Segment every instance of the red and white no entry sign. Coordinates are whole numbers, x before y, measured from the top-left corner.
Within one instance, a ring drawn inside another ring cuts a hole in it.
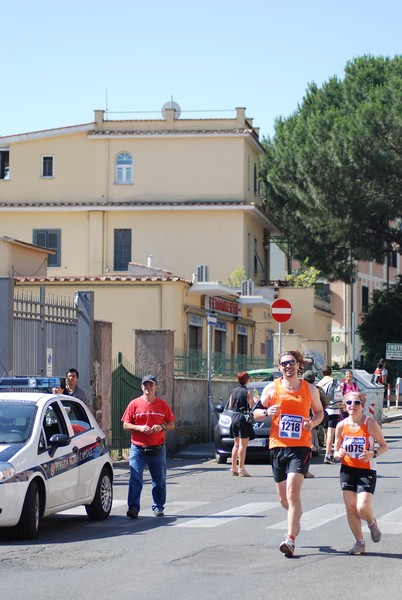
[[[278,299],[274,301],[271,307],[271,312],[273,319],[280,323],[285,322],[289,320],[292,314],[292,306],[287,300],[283,299]]]

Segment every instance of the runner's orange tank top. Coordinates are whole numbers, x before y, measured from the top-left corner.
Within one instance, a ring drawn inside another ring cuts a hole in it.
[[[370,450],[374,450],[374,437],[368,432],[368,421],[369,417],[366,416],[363,422],[357,430],[353,431],[351,429],[348,418],[342,421],[342,447],[346,450],[346,454],[342,460],[342,464],[356,468],[376,470],[376,462],[374,458],[367,461],[358,460],[358,456],[362,454],[366,449]]]
[[[274,380],[275,390],[274,394],[269,403],[269,407],[275,404],[280,404],[280,410],[272,419],[270,437],[270,448],[281,447],[296,447],[298,446],[311,448],[312,444],[312,437],[311,432],[303,430],[303,420],[310,418],[310,412],[312,400],[307,381],[301,379],[301,387],[295,392],[288,392],[281,384],[282,378]]]

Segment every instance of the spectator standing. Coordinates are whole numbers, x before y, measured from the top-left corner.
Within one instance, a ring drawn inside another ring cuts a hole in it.
[[[142,387],[143,394],[129,403],[122,417],[123,429],[131,433],[131,443],[129,463],[130,467],[130,475],[128,491],[128,506],[127,517],[137,519],[140,511],[140,501],[143,484],[143,471],[147,465],[152,479],[152,496],[153,500],[152,509],[156,517],[163,517],[166,498],[166,460],[165,431],[172,431],[175,426],[175,418],[167,402],[156,396],[157,384],[156,376],[147,375],[142,378]]]
[[[326,450],[324,460],[324,464],[335,464],[335,461],[333,457],[333,445],[336,427],[340,419],[341,409],[339,408],[331,408],[330,406],[325,409],[327,414],[326,425],[325,423],[326,431]],[[334,383],[331,367],[328,365],[322,370],[323,378],[316,384],[322,388],[326,395],[329,397],[329,392],[331,387]]]
[[[270,439],[270,452],[272,471],[280,503],[287,510],[288,533],[279,548],[287,557],[293,557],[295,549],[295,539],[299,532],[302,512],[301,497],[301,490],[304,479],[308,471],[311,455],[312,437],[311,430],[322,421],[323,411],[317,388],[303,379],[299,379],[298,374],[303,365],[303,355],[298,351],[284,351],[279,354],[279,366],[282,376],[265,386],[261,396],[261,403],[264,409],[254,409],[254,415],[257,420],[261,420],[267,416],[272,416]]]
[[[89,407],[89,402],[86,393],[80,388],[78,386],[79,373],[77,369],[71,367],[66,374],[66,383],[65,394],[77,398],[81,400]]]
[[[359,391],[358,388],[357,384],[353,381],[353,374],[351,370],[347,370],[345,373],[345,377],[343,381],[342,380],[340,384],[344,396],[350,392],[353,391]]]
[[[340,385],[344,398],[350,391],[359,391],[357,384],[353,380],[353,374],[351,370],[347,370],[345,373],[345,378],[341,381]],[[344,405],[341,411],[342,418],[346,418],[348,415],[346,409]]]
[[[375,383],[378,383],[384,386],[384,398],[388,397],[387,396],[388,371],[386,367],[386,363],[384,359],[380,359],[374,372],[373,379]]]
[[[237,376],[239,384],[233,390],[229,400],[229,409],[233,411],[232,423],[231,428],[234,439],[234,443],[232,451],[232,463],[231,472],[232,476],[250,477],[250,474],[246,471],[245,466],[246,453],[249,440],[254,434],[252,423],[246,420],[246,416],[254,405],[254,401],[250,390],[246,387],[250,380],[249,374],[244,371],[240,371]]]
[[[315,383],[316,379],[316,375],[313,371],[309,370],[304,373],[303,379],[305,379],[310,383],[316,385],[319,393],[320,399],[324,412],[324,419],[313,431],[313,445],[316,443],[318,447],[325,446],[325,432],[324,427],[325,421],[327,416],[325,411],[328,406],[329,408],[329,400],[323,389]],[[315,437],[317,438],[315,443]],[[316,432],[316,437],[314,435]]]
[[[359,555],[365,553],[365,543],[363,538],[361,520],[367,521],[373,542],[379,542],[381,538],[381,533],[374,515],[372,504],[373,497],[376,485],[376,458],[387,451],[388,447],[380,427],[372,417],[364,415],[366,396],[360,392],[352,391],[347,394],[344,401],[349,416],[343,420],[336,426],[336,433],[334,457],[342,462],[340,473],[340,480],[349,526],[355,538],[355,544],[348,553],[352,555]],[[379,444],[375,449],[375,442]]]

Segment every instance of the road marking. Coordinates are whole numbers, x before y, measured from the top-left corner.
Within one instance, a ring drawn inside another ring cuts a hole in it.
[[[279,502],[258,502],[241,505],[228,510],[212,514],[200,515],[194,518],[192,514],[190,520],[183,522],[169,522],[168,527],[205,528],[211,528],[232,522],[241,518],[248,518],[261,513],[266,513],[281,506]],[[328,503],[303,513],[301,521],[301,531],[310,531],[341,517],[346,518],[346,510],[344,504],[336,503]],[[383,534],[402,534],[402,507],[377,518],[378,525]],[[208,501],[173,501],[167,503],[165,515],[168,518],[180,513],[210,504]],[[103,527],[125,527],[131,520],[110,518],[101,522]],[[121,507],[127,507],[126,500],[114,500],[111,517],[123,517]],[[72,516],[86,516],[85,506],[79,506],[56,514]],[[266,527],[272,530],[287,530],[287,521],[283,520]],[[140,517],[154,518],[151,508],[141,511]],[[88,522],[88,527],[99,527],[99,523]],[[363,525],[364,534],[369,531],[367,525]]]
[[[167,516],[174,516],[174,514],[183,512],[200,506],[205,505],[211,503],[208,501],[171,501],[173,502],[168,502],[166,508],[165,513],[166,511]]]
[[[203,516],[201,515],[195,519],[174,525],[175,527],[204,528],[210,528],[219,526],[226,523],[233,522],[235,519],[251,517],[259,513],[263,513],[280,506],[279,502],[263,502],[261,503],[250,503],[235,507],[231,509],[210,515]]]
[[[402,507],[401,507],[377,519],[378,525],[382,533],[387,534],[402,534]],[[367,524],[363,528],[364,532],[369,532]]]
[[[301,520],[301,529],[304,531],[309,531],[341,517],[346,517],[346,513],[344,504],[335,504],[329,503],[320,506],[303,514]],[[269,529],[282,529],[287,530],[287,520],[285,520],[266,527]]]

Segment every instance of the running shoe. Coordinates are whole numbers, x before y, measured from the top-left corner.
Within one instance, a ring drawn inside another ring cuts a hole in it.
[[[158,517],[163,517],[164,515],[164,511],[158,507],[153,510],[155,516]]]
[[[281,544],[279,547],[280,551],[285,554],[285,556],[289,557],[293,557],[295,549],[295,543],[290,536],[287,535],[285,539]]]
[[[336,464],[334,458],[331,456],[325,456],[324,460],[324,464]]]
[[[365,542],[361,540],[362,541],[356,541],[354,545],[348,553],[350,555],[359,555],[365,553]]]
[[[381,532],[377,524],[376,518],[375,520],[374,518],[373,524],[368,526],[370,531],[372,541],[375,542],[379,542],[381,538]]]

